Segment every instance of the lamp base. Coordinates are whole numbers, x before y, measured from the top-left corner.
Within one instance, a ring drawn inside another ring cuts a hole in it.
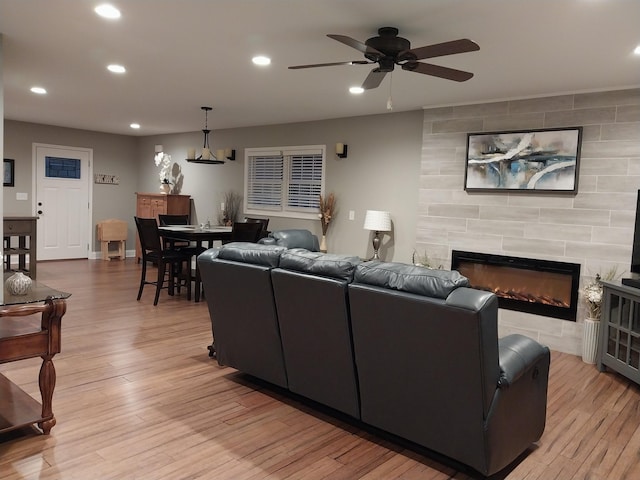
[[[374,254],[371,260],[380,260],[379,254],[379,250],[380,244],[381,243],[379,235],[379,231],[375,231],[375,234],[373,240],[373,244]]]

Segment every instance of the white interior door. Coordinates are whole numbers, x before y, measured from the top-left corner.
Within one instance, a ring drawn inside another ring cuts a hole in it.
[[[90,201],[90,185],[92,150],[88,149],[50,145],[34,144],[35,181],[34,214],[39,217],[37,224],[37,260],[50,260],[88,258],[89,248],[91,208]]]

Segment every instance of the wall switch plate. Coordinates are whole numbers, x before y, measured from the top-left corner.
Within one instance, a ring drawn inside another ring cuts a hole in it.
[[[350,209],[348,217],[350,221],[351,220],[355,220],[355,211],[351,210]]]
[[[28,200],[28,193],[24,192],[17,192],[16,195],[16,200]]]

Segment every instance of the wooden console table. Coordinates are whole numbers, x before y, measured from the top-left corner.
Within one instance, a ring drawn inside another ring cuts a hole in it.
[[[3,217],[3,224],[4,244],[3,249],[4,261],[5,265],[4,270],[7,271],[11,270],[11,262],[12,256],[17,256],[18,260],[18,271],[22,271],[34,279],[36,278],[36,267],[37,261],[36,257],[37,243],[37,217]],[[12,242],[12,237],[17,237],[17,242]],[[26,260],[27,254],[29,259],[27,264]]]
[[[66,300],[70,294],[51,289],[45,285],[34,281],[30,293],[23,296],[15,296],[8,293],[5,288],[0,304],[0,363],[6,363],[40,356],[43,360],[39,374],[39,386],[43,403],[37,401],[0,373],[0,433],[33,424],[37,424],[44,434],[48,434],[56,422],[52,409],[52,399],[56,381],[56,374],[52,359],[55,354],[60,352],[61,338],[61,320],[66,311]],[[41,318],[28,317],[41,313]],[[11,274],[4,274],[5,279]]]

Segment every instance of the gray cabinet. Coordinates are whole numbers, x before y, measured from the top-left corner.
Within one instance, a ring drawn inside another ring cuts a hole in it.
[[[597,366],[601,372],[607,367],[640,384],[640,289],[624,285],[619,282],[603,282],[603,292],[602,315],[600,329],[600,347],[598,351],[598,357]]]

